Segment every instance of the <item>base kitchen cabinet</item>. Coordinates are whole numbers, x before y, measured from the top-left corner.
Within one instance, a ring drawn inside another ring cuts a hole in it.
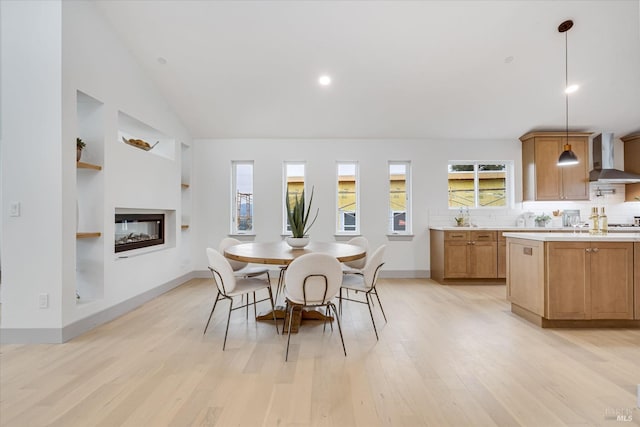
[[[431,230],[431,278],[442,283],[464,279],[488,279],[492,282],[496,282],[498,277],[498,252],[497,231],[473,230],[462,230],[458,231],[444,230]]]
[[[548,307],[548,319],[634,319],[633,282],[633,242],[547,242],[547,287],[549,296]]]
[[[638,311],[640,287],[638,277],[634,277],[634,268],[638,270],[640,245],[630,233],[605,236],[575,237],[567,233],[550,233],[545,235],[533,233],[508,233],[507,238],[508,257],[507,286],[507,295],[512,305],[513,312],[543,327],[617,326],[624,327],[640,327]]]

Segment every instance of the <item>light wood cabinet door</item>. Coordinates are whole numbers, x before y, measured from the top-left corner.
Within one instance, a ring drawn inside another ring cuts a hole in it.
[[[589,255],[590,261],[591,319],[634,319],[633,266],[633,243],[603,242],[592,242]]]
[[[550,319],[590,319],[591,299],[589,277],[589,252],[586,250],[590,248],[590,243],[564,242],[548,242],[546,254],[547,300],[546,317]]]
[[[444,273],[445,278],[465,278],[469,277],[469,242],[465,240],[466,241],[445,241],[444,248],[444,264],[445,262]]]
[[[620,138],[624,143],[624,171],[633,173],[640,174],[640,134],[634,134]],[[636,183],[632,184],[626,184],[625,189],[625,201],[635,201],[636,197],[640,197],[640,183]]]
[[[473,241],[469,247],[469,259],[470,263],[469,274],[470,278],[497,278],[497,242]]]
[[[506,256],[507,246],[506,241],[499,241],[497,245],[497,278],[506,278]]]
[[[634,245],[634,290],[635,298],[634,319],[640,319],[640,242],[636,242]]]
[[[557,164],[561,142],[561,137],[539,137],[535,139],[534,153],[535,159],[535,200],[543,201],[546,200],[561,200],[562,196],[562,180],[561,171]]]
[[[571,165],[558,167],[562,173],[561,200],[589,200],[588,161],[588,138],[580,137],[570,137],[569,140],[573,151],[581,162],[576,165]],[[561,153],[566,140],[567,139],[563,137],[558,151]],[[557,165],[557,157],[555,161]]]

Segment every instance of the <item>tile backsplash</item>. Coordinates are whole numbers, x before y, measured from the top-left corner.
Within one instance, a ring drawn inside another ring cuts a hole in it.
[[[633,223],[633,216],[640,216],[640,202],[625,202],[625,184],[604,184],[590,183],[590,201],[570,201],[532,202],[522,202],[516,203],[513,209],[469,209],[471,221],[474,225],[483,226],[515,226],[519,216],[526,212],[533,212],[537,215],[544,213],[551,216],[552,211],[556,210],[575,209],[580,210],[583,220],[588,217],[593,206],[604,206],[607,214],[609,223]],[[429,219],[429,226],[451,226],[455,225],[454,217],[458,216],[458,209],[435,210],[428,211]],[[612,195],[611,190],[616,191]]]

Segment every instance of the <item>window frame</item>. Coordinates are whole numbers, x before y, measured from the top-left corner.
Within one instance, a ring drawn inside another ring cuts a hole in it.
[[[447,206],[448,210],[458,210],[462,206],[449,206],[449,178],[448,180],[449,167],[453,165],[473,165],[474,181],[474,206],[468,206],[469,209],[486,210],[512,209],[514,205],[514,193],[515,189],[514,178],[514,160],[449,160],[447,163]],[[504,170],[505,174],[505,206],[481,206],[479,203],[480,198],[479,179],[479,165],[490,165],[492,164],[501,164],[505,166]]]
[[[411,161],[388,161],[387,166],[387,195],[388,199],[387,208],[387,233],[390,235],[412,235],[412,180]],[[391,171],[391,167],[396,165],[405,165],[405,230],[394,230],[394,220],[395,214],[402,211],[391,210],[391,179],[392,175]]]
[[[335,210],[336,223],[335,230],[336,235],[360,235],[360,190],[359,163],[356,161],[336,161],[336,172],[335,203],[336,201]],[[340,210],[340,172],[339,170],[341,165],[353,165],[355,168],[354,176],[355,184],[355,201],[356,207],[354,212],[355,216],[355,230],[344,230],[344,214],[348,213]]]
[[[231,193],[230,198],[231,202],[230,211],[230,235],[255,235],[254,218],[255,220],[255,197],[254,190],[255,176],[254,172],[255,166],[253,160],[231,160]],[[251,186],[252,190],[251,213],[252,223],[251,230],[238,230],[237,213],[235,208],[237,204],[237,169],[238,165],[251,165]]]
[[[307,161],[283,161],[282,178],[282,192],[281,190],[282,200],[281,204],[282,208],[282,236],[291,236],[292,234],[289,226],[286,208],[286,198],[288,181],[287,180],[287,169],[289,165],[298,165],[303,167],[303,190],[307,196],[307,182],[306,178],[307,170]]]

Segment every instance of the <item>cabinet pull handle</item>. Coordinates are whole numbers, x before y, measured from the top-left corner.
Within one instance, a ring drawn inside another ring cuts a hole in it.
[[[480,237],[487,238],[491,236],[487,235],[480,235],[477,237]]]
[[[596,253],[600,251],[599,250],[598,248],[593,248],[593,250],[592,251]]]
[[[591,248],[586,248],[585,251],[587,252],[591,252],[592,251]]]
[[[463,237],[463,235],[459,234],[453,234],[450,236],[455,237]]]

